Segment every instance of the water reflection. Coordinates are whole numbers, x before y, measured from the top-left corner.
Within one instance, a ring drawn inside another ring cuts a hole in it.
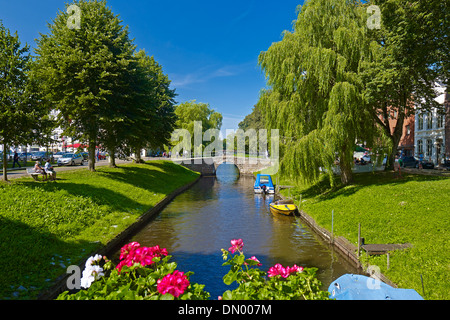
[[[323,283],[323,290],[327,288],[330,283],[341,275],[347,273],[356,273],[357,271],[343,260],[334,254],[333,250],[297,218],[270,214],[269,205],[273,197],[253,194],[253,177],[241,176],[234,165],[224,164],[218,168],[217,177],[204,177],[188,191],[178,197],[165,208],[163,212],[129,241],[136,241],[145,246],[159,245],[166,248],[178,264],[178,269],[182,271],[193,271],[192,281],[207,285],[205,290],[209,291],[213,300],[230,288],[223,284],[222,278],[228,271],[228,267],[222,267],[221,248],[229,249],[231,239],[243,238],[245,244],[244,251],[248,257],[255,255],[263,264],[262,269],[267,271],[270,267],[277,263],[319,268],[319,278]]]

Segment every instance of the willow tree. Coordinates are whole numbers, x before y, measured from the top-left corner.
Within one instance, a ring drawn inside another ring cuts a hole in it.
[[[360,63],[368,56],[367,27],[367,13],[362,4],[355,1],[341,0],[308,0],[303,7],[298,8],[298,18],[295,23],[293,32],[285,32],[282,41],[273,44],[267,51],[260,54],[259,63],[265,73],[270,88],[261,92],[259,103],[267,127],[280,129],[280,135],[285,145],[283,158],[281,162],[281,172],[295,178],[301,178],[308,182],[315,182],[324,168],[330,175],[330,181],[335,164],[340,170],[342,184],[348,184],[352,179],[352,165],[355,142],[359,139],[370,143],[376,135],[376,126],[366,108],[363,92],[364,86],[358,74]]]

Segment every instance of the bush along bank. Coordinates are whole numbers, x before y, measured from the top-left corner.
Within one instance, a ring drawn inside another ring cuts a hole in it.
[[[134,242],[124,246],[121,250],[120,261],[116,267],[107,257],[95,256],[87,261],[80,284],[82,289],[72,295],[67,291],[58,296],[58,300],[193,300],[206,300],[210,298],[210,294],[204,290],[204,285],[191,282],[189,277],[194,273],[179,271],[175,262],[169,262],[171,258],[166,249],[162,249],[158,246],[152,247],[141,247],[139,243]],[[258,259],[254,256],[246,258],[243,251],[244,244],[242,239],[235,239],[231,241],[231,246],[228,250],[222,249],[222,255],[225,261],[222,266],[229,266],[230,270],[223,278],[224,283],[228,285],[236,284],[237,289],[225,291],[222,296],[212,298],[222,300],[296,300],[300,299],[317,300],[328,300],[328,293],[320,290],[321,283],[315,276],[316,269],[296,266],[288,267],[277,264],[265,272],[258,269],[261,265]]]
[[[30,178],[17,179],[8,184],[0,182],[0,249],[2,253],[0,279],[0,298],[4,300],[11,299],[36,299],[39,294],[53,286],[55,279],[65,274],[69,265],[77,265],[89,257],[94,252],[102,248],[139,219],[142,215],[160,202],[177,189],[198,179],[199,174],[168,161],[153,161],[143,164],[125,165],[115,169],[102,167],[93,173],[85,169],[59,173],[57,182],[35,182]]]

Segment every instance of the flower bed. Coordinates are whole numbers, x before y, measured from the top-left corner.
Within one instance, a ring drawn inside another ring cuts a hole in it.
[[[121,250],[120,261],[116,267],[109,259],[97,255],[87,260],[81,283],[83,289],[73,294],[64,291],[57,300],[93,300],[102,299],[125,300],[205,300],[210,298],[210,294],[204,290],[205,285],[190,282],[190,276],[194,273],[178,271],[176,262],[169,262],[171,258],[166,249],[162,249],[158,246],[152,247],[142,247],[137,241],[124,246]],[[328,299],[329,293],[320,290],[320,282],[315,275],[317,268],[305,268],[297,266],[287,267],[277,264],[266,272],[259,269],[261,263],[256,257],[246,258],[243,251],[243,239],[231,240],[231,246],[228,250],[222,249],[224,266],[230,266],[230,271],[222,278],[225,284],[230,285],[235,282],[239,285],[235,290],[227,290],[217,299],[230,300],[295,300],[299,299],[324,300]]]

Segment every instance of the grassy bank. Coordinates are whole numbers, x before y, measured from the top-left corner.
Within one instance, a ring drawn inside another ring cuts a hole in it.
[[[390,244],[403,243],[411,243],[413,247],[404,251],[397,251],[390,254],[390,267],[388,271],[386,256],[362,257],[364,261],[381,268],[381,272],[402,288],[412,288],[422,295],[421,275],[423,276],[426,299],[450,299],[449,285],[450,281],[450,255],[448,249],[450,245],[450,221],[449,217],[450,197],[450,179],[442,177],[406,174],[402,179],[395,179],[391,172],[357,174],[353,184],[331,190],[327,178],[313,186],[298,185],[289,193],[298,200],[302,196],[301,208],[315,219],[319,225],[331,230],[331,214],[334,209],[334,233],[338,236],[343,236],[355,244],[357,243],[358,223],[362,224],[362,235],[368,243]],[[290,184],[288,180],[281,184]],[[288,190],[282,192],[287,195]]]
[[[198,174],[168,161],[153,161],[145,164],[135,165],[124,165],[117,169],[101,167],[94,173],[84,170],[60,172],[56,183],[48,182],[35,182],[30,178],[15,179],[11,184],[0,183],[0,250],[1,254],[0,265],[0,299],[33,299],[44,289],[50,287],[54,279],[65,273],[68,266],[77,264],[84,259],[93,251],[103,246],[133,223],[136,219],[178,188],[196,179]]]

